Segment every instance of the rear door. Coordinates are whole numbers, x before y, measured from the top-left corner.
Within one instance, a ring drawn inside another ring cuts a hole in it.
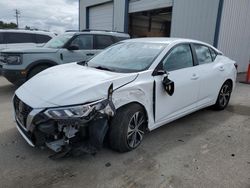
[[[116,42],[116,41],[113,36],[109,35],[95,35],[95,43],[94,47],[95,49],[100,51],[110,46]]]
[[[219,57],[217,57],[216,53],[214,50],[207,46],[200,44],[193,44],[193,46],[194,52],[197,58],[198,65],[197,68],[200,74],[199,92],[198,103],[198,107],[200,107],[210,105],[216,100],[219,90],[223,83],[224,78],[223,74],[224,70],[223,64],[220,63]]]
[[[196,66],[194,66],[194,60],[190,45],[188,44],[180,44],[171,49],[166,56],[162,61],[163,69],[169,73],[168,78],[175,83],[175,87],[174,92],[172,96],[168,95],[163,86],[162,81],[164,76],[155,76],[155,98],[156,104],[155,115],[155,119],[157,123],[170,121],[179,117],[191,111],[195,110],[197,104],[199,84],[199,74],[197,70]]]

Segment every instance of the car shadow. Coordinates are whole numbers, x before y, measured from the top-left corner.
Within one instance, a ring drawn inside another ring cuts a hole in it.
[[[9,84],[1,85],[0,86],[0,96],[3,96],[1,97],[6,96],[12,96],[17,88],[19,88],[17,86],[13,85],[10,83]]]
[[[161,149],[170,151],[171,147],[177,147],[180,145],[187,143],[191,140],[207,131],[212,128],[218,126],[223,123],[228,119],[228,113],[231,112],[223,111],[217,112],[212,110],[208,108],[208,109],[201,110],[193,113],[182,118],[162,126],[152,131],[145,134],[143,142],[141,146],[130,153],[136,152],[140,148],[153,155],[155,154],[151,152],[159,152]],[[53,154],[53,152],[47,151],[47,149],[42,150],[40,149],[35,149],[35,150],[31,147],[26,147],[27,144],[18,132],[16,128],[12,128],[0,133],[0,139],[1,147],[6,142],[5,138],[7,138],[7,142],[12,142],[10,138],[17,139],[14,142],[18,144],[18,149],[23,147],[28,150],[30,154],[34,154],[33,151],[42,153],[47,154]],[[104,152],[110,152],[115,155],[120,155],[120,153],[115,152],[111,151],[106,144],[103,149],[96,154]],[[72,159],[68,158],[64,158],[67,160],[77,160],[82,157],[72,157]],[[204,140],[209,140],[209,138],[204,138]],[[90,154],[85,156],[91,156]],[[12,126],[14,126],[14,121]]]
[[[134,173],[133,170],[144,172],[157,171],[157,167],[158,163],[155,159],[157,156],[171,152],[171,150],[187,144],[194,139],[205,134],[210,129],[224,123],[228,118],[228,111],[215,112],[208,109],[204,109],[168,124],[146,134],[143,142],[140,147],[133,151],[123,154],[115,152],[105,147],[95,155],[84,155],[80,157],[73,157],[63,158],[59,160],[52,160],[47,157],[54,153],[47,149],[43,150],[30,147],[24,140],[18,132],[13,123],[13,127],[0,133],[0,151],[1,155],[0,166],[0,171],[4,171],[5,177],[11,178],[7,185],[14,185],[18,182],[22,181],[22,185],[29,186],[43,185],[47,186],[63,180],[66,178],[73,179],[77,178],[78,176],[89,178],[97,176],[104,171],[103,168],[107,168],[115,166],[106,176],[110,178],[125,178],[123,173],[124,169],[129,173]],[[85,185],[87,186],[92,186],[97,185],[98,182],[92,181],[93,182]],[[209,142],[210,138],[203,136],[204,142]],[[32,178],[36,182],[28,181]],[[129,181],[123,185],[128,186]],[[22,174],[18,172],[22,170]],[[7,175],[11,173],[11,177]]]

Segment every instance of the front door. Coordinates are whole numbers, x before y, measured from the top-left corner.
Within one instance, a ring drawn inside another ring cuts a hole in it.
[[[93,35],[88,35],[84,34],[86,35],[80,35],[75,38],[71,43],[70,45],[73,45],[78,47],[79,48],[78,50],[74,50],[62,49],[60,53],[61,58],[64,63],[77,62],[81,61],[85,61],[91,58],[100,51],[98,50],[94,50],[93,48],[94,42]]]
[[[172,49],[164,59],[162,62],[163,68],[168,74],[168,79],[174,82],[174,92],[172,96],[167,93],[164,88],[162,82],[164,76],[160,75],[155,77],[156,88],[155,99],[155,122],[157,123],[170,121],[179,117],[195,109],[198,96],[199,78],[199,74],[197,71],[196,65],[195,67],[192,53],[191,48],[189,44],[180,44]]]

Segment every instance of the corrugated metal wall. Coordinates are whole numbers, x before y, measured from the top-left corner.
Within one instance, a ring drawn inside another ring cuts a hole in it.
[[[224,0],[223,12],[222,13],[221,23],[219,36],[218,47],[224,54],[233,59],[236,60],[239,66],[239,72],[246,72],[247,68],[250,58],[250,0]]]
[[[219,0],[174,0],[173,7],[171,33],[171,37],[179,37],[195,39],[203,41],[208,43],[213,44],[216,24],[218,9],[219,4]]]

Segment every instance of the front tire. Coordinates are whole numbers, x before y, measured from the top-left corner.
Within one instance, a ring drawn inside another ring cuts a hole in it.
[[[141,143],[142,142],[145,131],[146,126],[147,124],[147,120],[144,109],[138,104],[133,103],[135,104],[130,104],[117,110],[117,112],[114,118],[112,119],[109,134],[109,144],[112,149],[119,152],[127,152],[132,150],[138,147]]]
[[[29,71],[27,79],[29,80],[30,79],[37,74],[50,67],[51,66],[45,65],[39,65],[33,68]]]
[[[215,110],[224,110],[227,106],[230,100],[231,95],[232,91],[232,84],[228,81],[226,81],[222,86],[220,90],[219,94],[217,98],[217,100],[214,106],[213,106]]]

